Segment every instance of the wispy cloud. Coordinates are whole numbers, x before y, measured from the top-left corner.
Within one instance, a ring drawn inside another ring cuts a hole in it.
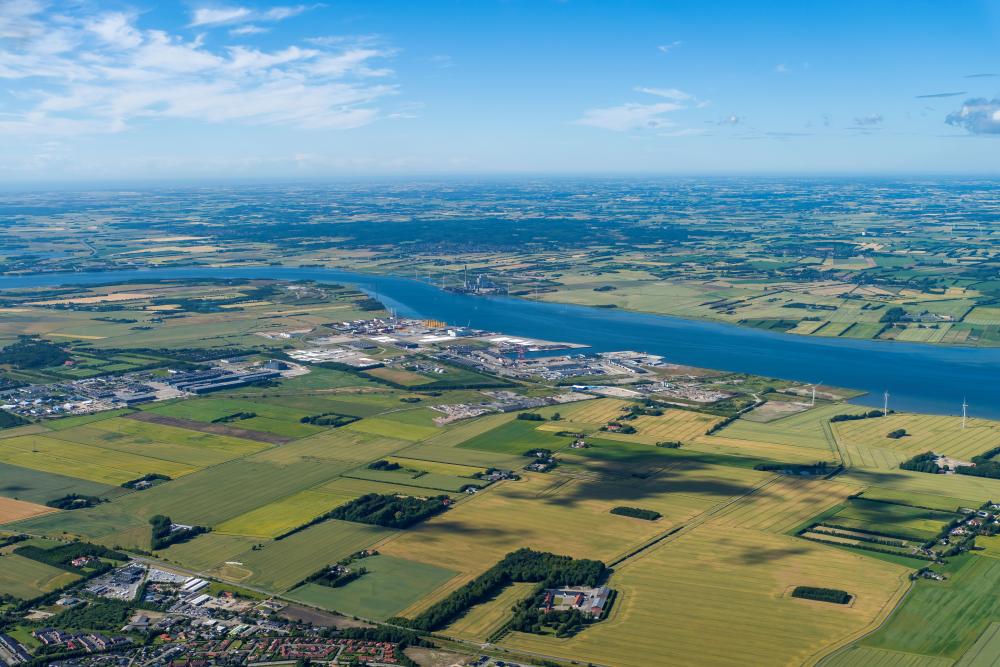
[[[716,124],[722,126],[735,126],[743,122],[743,118],[739,116],[734,114],[730,114],[717,121]]]
[[[576,120],[576,124],[600,128],[620,132],[667,128],[675,124],[666,116],[670,113],[688,108],[684,103],[694,101],[694,96],[675,88],[661,88],[637,87],[635,91],[669,100],[664,102],[646,103],[630,102],[616,106],[585,110],[582,117]]]
[[[16,0],[0,4],[0,31],[15,32],[23,37],[0,44],[0,81],[8,80],[8,88],[20,82],[0,116],[0,132],[45,135],[68,135],[125,130],[137,120],[182,119],[210,122],[238,122],[309,128],[354,128],[371,122],[379,116],[378,101],[397,92],[397,85],[383,81],[393,73],[382,64],[392,53],[391,49],[345,42],[330,46],[293,44],[276,50],[258,50],[239,45],[226,45],[210,48],[201,38],[189,39],[154,28],[139,27],[135,16],[117,12],[67,16],[33,0]],[[200,14],[201,21],[239,20],[234,10],[215,9],[215,14]],[[262,14],[284,17],[297,8],[274,8]]]
[[[665,54],[670,52],[682,46],[685,42],[678,40],[669,43],[658,45],[657,48],[659,51]]]
[[[969,79],[982,78],[992,78],[998,76],[996,73],[976,73],[972,74],[966,75],[963,77]]]
[[[963,128],[973,134],[1000,134],[1000,99],[973,98],[966,101],[959,110],[951,113],[945,119],[947,124]]]
[[[662,128],[672,126],[673,122],[664,116],[668,113],[683,109],[682,105],[670,102],[648,104],[626,103],[618,106],[586,110],[581,118],[576,121],[577,124],[601,128],[621,132],[633,130]]]
[[[683,101],[692,100],[693,96],[690,94],[675,88],[636,87],[635,91],[677,101]]]
[[[193,10],[189,27],[213,27],[252,22],[268,22],[284,20],[298,15],[314,7],[307,5],[295,5],[293,6],[278,6],[262,11],[252,9],[242,6],[208,6],[198,7]]]
[[[964,91],[960,91],[958,92],[950,92],[916,95],[915,98],[920,99],[946,98],[964,95],[967,93]]]
[[[790,73],[789,67],[784,63],[780,63],[774,66],[774,70],[776,73],[785,74]]]

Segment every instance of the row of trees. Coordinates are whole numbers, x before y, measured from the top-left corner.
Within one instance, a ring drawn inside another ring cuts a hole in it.
[[[839,422],[883,417],[887,414],[894,414],[893,410],[884,411],[875,409],[859,414],[838,414],[830,418],[830,422]]]

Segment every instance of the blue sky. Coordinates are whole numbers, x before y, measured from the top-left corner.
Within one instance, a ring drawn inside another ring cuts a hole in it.
[[[1000,168],[1000,2],[630,2],[565,0],[341,1],[307,3],[44,0],[0,0],[0,180],[13,182],[133,179],[264,178],[296,179],[454,174],[629,174],[997,173]]]

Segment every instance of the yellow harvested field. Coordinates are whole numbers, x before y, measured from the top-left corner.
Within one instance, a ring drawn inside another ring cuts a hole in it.
[[[48,332],[44,336],[51,338],[69,338],[83,340],[101,340],[107,337],[104,336],[92,335],[87,335],[67,333]]]
[[[990,499],[1000,498],[1000,480],[966,475],[932,475],[924,473],[901,470],[872,470],[860,468],[854,468],[837,477],[838,481],[866,486],[889,488],[896,492],[926,494],[972,500],[978,504]]]
[[[117,485],[152,472],[160,473],[175,478],[196,471],[195,467],[180,463],[65,441],[49,437],[32,435],[0,440],[0,462],[108,484]]]
[[[965,430],[961,426],[961,417],[907,414],[894,414],[886,417],[842,422],[831,424],[835,437],[850,458],[849,462],[852,466],[881,469],[898,468],[898,463],[919,453],[932,451],[965,461],[1000,444],[1000,423],[981,419],[970,419]],[[908,435],[899,439],[888,438],[887,434],[898,429],[905,429]]]
[[[575,423],[602,425],[621,416],[624,408],[634,403],[619,399],[603,398],[595,400],[583,401],[573,405],[564,411],[560,410],[563,420]]]
[[[0,524],[12,522],[58,511],[47,506],[0,496]]]
[[[747,493],[771,475],[751,470],[701,465],[680,465],[648,479],[618,478],[577,479],[559,475],[529,475],[519,481],[501,483],[457,505],[454,509],[409,529],[379,547],[382,553],[429,563],[460,572],[462,577],[451,582],[454,588],[491,567],[507,553],[523,546],[576,557],[595,558],[608,562],[628,553],[634,548],[736,496]],[[610,514],[611,508],[623,505],[652,509],[664,515],[658,521],[647,521]],[[427,598],[407,612],[431,603]],[[443,595],[445,591],[438,591],[431,595]]]
[[[716,436],[707,436],[703,435],[684,445],[691,450],[749,457],[756,457],[789,463],[814,463],[818,460],[835,460],[833,452],[824,452],[811,448],[785,444]]]
[[[703,436],[708,429],[722,418],[720,417],[692,411],[676,409],[666,409],[661,416],[641,416],[627,423],[635,427],[638,433],[626,435],[602,432],[601,436],[611,439],[631,440],[653,444],[660,441],[677,440],[687,442]]]
[[[452,623],[439,633],[446,636],[455,637],[469,641],[483,642],[507,622],[512,616],[511,608],[518,602],[528,597],[537,584],[529,583],[516,583],[509,586],[493,599],[475,606],[465,615]]]
[[[715,525],[736,527],[783,533],[791,530],[827,509],[844,501],[852,494],[861,490],[858,486],[819,479],[807,479],[791,477],[780,477],[760,488],[751,496],[713,516],[710,522]]]
[[[592,662],[619,667],[646,667],[657,664],[742,667],[746,665],[800,665],[877,625],[891,610],[908,586],[908,568],[788,536],[742,529],[704,526],[678,534],[617,568],[608,585],[620,592],[609,618],[568,639],[513,633],[499,643],[504,646],[575,660],[583,664]],[[853,603],[845,606],[792,598],[788,594],[797,584],[844,589],[857,596]]]

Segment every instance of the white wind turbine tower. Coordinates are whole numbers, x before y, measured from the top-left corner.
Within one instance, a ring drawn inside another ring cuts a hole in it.
[[[884,399],[883,416],[887,416],[888,412],[888,400],[890,395],[888,391],[884,391]]]
[[[816,394],[816,386],[822,383],[822,381],[811,384],[811,406],[815,406]]]
[[[966,428],[967,413],[967,409],[968,405],[965,397],[963,397],[962,412],[962,429]]]

